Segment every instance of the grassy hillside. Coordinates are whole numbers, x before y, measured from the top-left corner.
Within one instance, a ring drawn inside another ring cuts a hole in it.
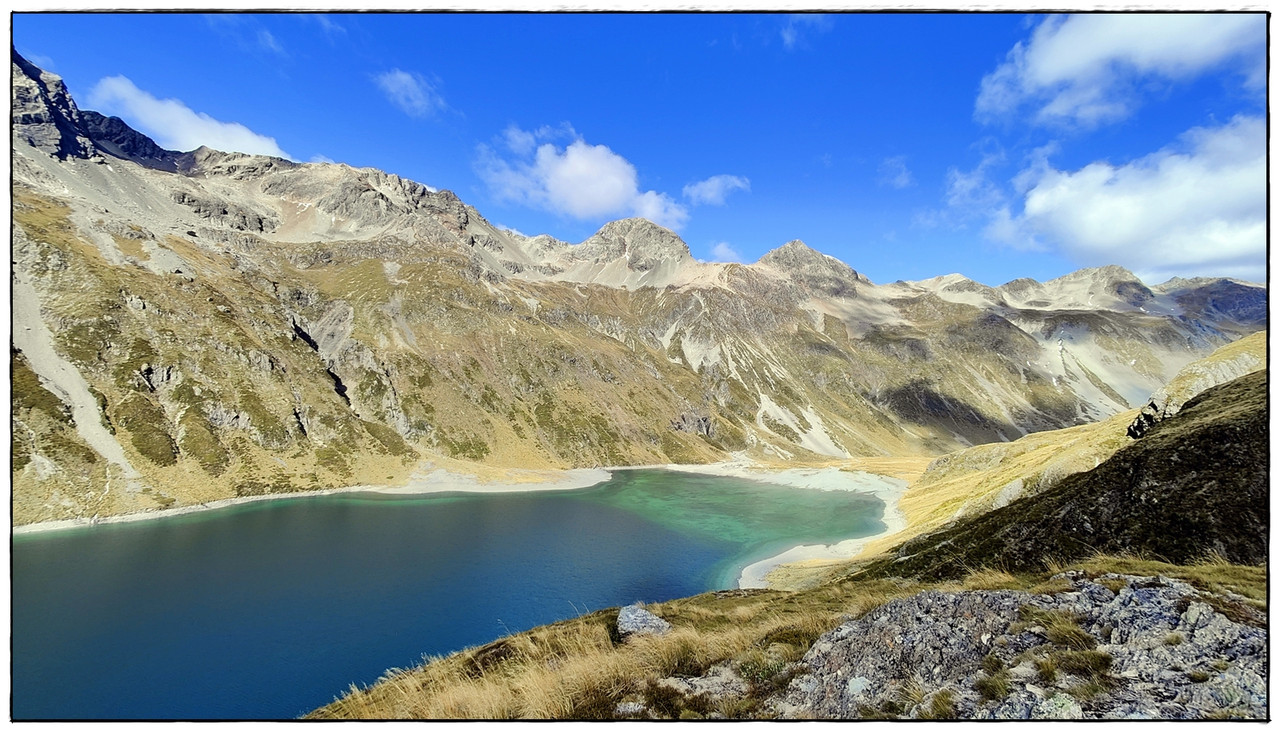
[[[867,576],[949,577],[961,574],[966,567],[992,566],[1017,570],[1043,567],[1048,562],[1074,559],[1096,552],[1132,551],[1182,564],[1215,555],[1242,564],[1265,563],[1267,556],[1269,477],[1267,374],[1263,370],[1212,388],[1187,402],[1178,414],[1157,424],[1148,434],[1119,451],[1096,468],[1064,479],[1056,487],[986,514],[962,520],[953,527],[906,542],[887,558],[875,561],[860,572]]]
[[[1136,408],[1095,423],[1028,435],[1017,440],[976,446],[933,459],[919,473],[898,475],[911,483],[898,503],[907,527],[900,532],[867,542],[858,557],[869,558],[885,552],[907,540],[941,529],[956,521],[1007,506],[1016,499],[1044,492],[1060,484],[1069,476],[1094,468],[1131,442],[1125,429],[1138,413]],[[1207,387],[1267,367],[1267,331],[1260,331],[1219,348],[1204,358],[1186,365],[1157,394],[1162,403],[1180,405]],[[772,586],[782,589],[807,587],[844,574],[860,564],[839,560],[812,560],[779,567],[768,576]]]
[[[606,610],[524,632],[406,669],[394,669],[368,688],[354,687],[341,698],[305,716],[317,720],[391,719],[615,719],[617,703],[634,699],[672,719],[699,719],[714,713],[732,719],[762,718],[761,701],[785,687],[791,678],[783,666],[800,658],[820,635],[891,600],[926,590],[1019,589],[1039,593],[1062,591],[1066,584],[1050,577],[1058,571],[1079,570],[1093,577],[1110,572],[1180,578],[1209,593],[1231,592],[1246,599],[1221,600],[1220,608],[1247,616],[1266,609],[1266,569],[1213,562],[1180,566],[1132,557],[1098,556],[1043,571],[1011,574],[983,569],[946,583],[896,579],[838,581],[798,592],[759,590],[718,592],[646,606],[674,626],[670,634],[620,641],[613,630],[619,609]],[[748,684],[745,694],[714,698],[683,695],[655,683],[666,676],[698,676],[722,661],[729,663]]]

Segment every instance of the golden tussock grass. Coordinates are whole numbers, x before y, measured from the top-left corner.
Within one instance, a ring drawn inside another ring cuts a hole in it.
[[[606,610],[524,632],[442,658],[434,658],[414,669],[390,671],[368,688],[352,688],[345,696],[308,715],[308,719],[612,719],[618,702],[646,699],[658,678],[701,676],[716,664],[730,662],[743,678],[765,690],[779,688],[769,683],[787,662],[798,661],[820,636],[846,620],[859,617],[889,601],[927,589],[950,591],[985,589],[1063,591],[1062,581],[1051,581],[1051,572],[1012,574],[998,569],[978,568],[958,582],[924,584],[908,580],[839,579],[804,591],[741,590],[711,593],[647,606],[674,626],[669,634],[619,640],[613,630],[618,610]],[[1145,558],[1098,555],[1087,560],[1054,566],[1054,571],[1081,570],[1091,577],[1109,573],[1177,577],[1210,592],[1232,591],[1265,614],[1266,568],[1238,566],[1213,557],[1192,566],[1177,566]],[[1077,618],[1044,614],[1026,618],[1060,632],[1063,647],[1079,655],[1088,650],[1073,631],[1078,631]],[[756,700],[749,697],[709,700],[710,707],[731,718],[756,716]],[[671,715],[691,713],[687,708]]]
[[[345,696],[307,716],[316,719],[572,719],[611,718],[617,703],[630,697],[639,699],[649,683],[669,676],[699,676],[718,663],[729,662],[747,669],[771,668],[800,658],[819,636],[837,626],[843,618],[860,616],[891,599],[915,591],[912,583],[877,582],[832,584],[805,593],[745,592],[712,593],[648,606],[674,626],[666,635],[637,637],[621,642],[611,633],[618,611],[602,611],[525,632],[443,658],[431,659],[416,669],[391,671],[368,688],[352,688]]]

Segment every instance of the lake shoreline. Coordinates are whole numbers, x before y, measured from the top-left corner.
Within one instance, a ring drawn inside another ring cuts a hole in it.
[[[696,474],[739,478],[790,488],[851,491],[872,495],[886,504],[882,521],[886,528],[877,534],[828,544],[799,545],[747,566],[740,571],[736,586],[740,588],[769,588],[767,575],[783,565],[810,561],[851,559],[859,553],[867,542],[901,531],[907,523],[897,504],[908,484],[904,480],[862,471],[849,471],[834,467],[787,468],[741,460],[699,465],[672,464],[555,470],[508,469],[501,480],[482,480],[474,475],[455,472],[428,464],[403,485],[358,485],[314,491],[229,498],[193,505],[90,519],[65,519],[12,527],[12,536],[29,535],[101,525],[163,519],[263,501],[354,493],[373,493],[404,496],[450,493],[517,493],[574,490],[586,488],[608,481],[616,471],[657,469]]]
[[[904,480],[860,470],[850,472],[836,467],[769,469],[747,463],[730,462],[698,466],[668,466],[669,470],[742,478],[794,488],[824,490],[843,490],[871,495],[882,501],[885,507],[881,520],[886,528],[875,534],[828,544],[797,545],[777,554],[749,565],[741,570],[737,583],[739,589],[770,589],[773,585],[768,579],[768,575],[784,565],[819,560],[835,561],[851,559],[857,556],[868,542],[900,532],[906,527],[906,518],[898,505],[909,484]]]
[[[445,493],[510,493],[573,490],[592,486],[609,480],[614,468],[587,468],[560,470],[509,470],[511,479],[504,481],[482,481],[475,476],[429,466],[403,485],[394,486],[366,484],[319,490],[229,498],[172,508],[109,516],[92,519],[64,519],[16,526],[11,530],[14,536],[89,527],[99,525],[163,519],[263,501],[326,496],[350,493],[374,493],[406,496]]]

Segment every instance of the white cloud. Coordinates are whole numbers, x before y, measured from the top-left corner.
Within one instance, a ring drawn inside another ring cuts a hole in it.
[[[971,170],[965,172],[953,167],[947,171],[947,186],[945,199],[949,208],[962,217],[968,217],[975,213],[984,213],[1005,202],[1005,196],[998,185],[992,180],[991,170],[1005,162],[1004,150],[992,141],[986,140],[982,146],[986,148],[978,165]]]
[[[631,204],[634,215],[642,217],[652,222],[673,230],[678,230],[686,223],[689,217],[687,209],[677,203],[668,195],[651,190],[637,196]]]
[[[150,137],[163,148],[180,151],[190,151],[203,145],[222,151],[267,155],[293,159],[280,148],[274,138],[256,133],[239,123],[219,121],[204,113],[195,112],[178,99],[159,99],[140,89],[124,76],[114,76],[101,79],[89,93],[87,100],[89,107],[109,116],[119,116],[132,126]]]
[[[894,156],[883,160],[878,169],[878,180],[879,184],[901,189],[908,187],[914,183],[914,178],[905,163],[905,156]]]
[[[1207,14],[1103,13],[1052,17],[1039,24],[1028,41],[1016,43],[1003,64],[983,78],[975,106],[975,118],[986,122],[998,120],[1029,104],[1035,106],[1035,120],[1044,124],[1068,124],[1091,127],[1125,118],[1140,104],[1139,89],[1146,82],[1187,80],[1214,69],[1229,68],[1242,74],[1247,85],[1259,87],[1260,68],[1265,66],[1266,18],[1260,14]]]
[[[714,245],[711,253],[713,262],[742,262],[742,255],[725,242],[719,242]]]
[[[514,157],[504,158],[490,146],[480,145],[476,171],[498,198],[584,220],[619,215],[641,216],[660,225],[676,230],[688,220],[688,211],[663,192],[639,190],[637,170],[631,163],[604,145],[590,145],[568,126],[557,129],[545,127],[532,133],[510,126],[502,134],[502,142]],[[537,142],[567,135],[573,136],[572,142],[563,147],[553,142]]]
[[[287,55],[285,51],[273,35],[268,30],[260,29],[257,34],[258,42],[261,47],[274,53],[281,55]]]
[[[322,154],[314,154],[308,162],[315,163],[333,164],[337,162],[331,158]]]
[[[1183,134],[1178,143],[1121,166],[1096,161],[1074,172],[1058,170],[1047,164],[1029,183],[1021,215],[1013,216],[1007,209],[997,210],[988,227],[988,236],[1007,242],[1038,240],[1056,247],[1075,260],[1087,265],[1121,263],[1153,283],[1171,276],[1226,275],[1261,281],[1265,278],[1266,246],[1266,133],[1264,120],[1240,115],[1220,128],[1195,128]]]
[[[917,212],[913,218],[913,225],[928,228],[943,226],[955,229],[966,229],[970,222],[988,219],[995,210],[1008,205],[1008,198],[1003,188],[994,179],[994,170],[1003,165],[1007,159],[1004,150],[994,138],[985,138],[972,146],[981,154],[980,162],[973,168],[966,171],[953,166],[947,170],[944,200],[945,206],[939,209],[928,209]]]
[[[327,37],[331,40],[340,35],[346,35],[347,31],[344,26],[336,22],[326,15],[320,14],[319,15],[305,16],[312,18],[318,25]]]
[[[288,53],[271,32],[266,29],[254,16],[242,14],[216,13],[203,16],[209,27],[233,43],[242,50],[253,53],[264,51],[287,57]]]
[[[519,156],[527,156],[533,152],[537,144],[537,139],[534,133],[525,131],[514,125],[510,125],[503,131],[504,142],[509,150]]]
[[[407,72],[396,68],[373,77],[376,83],[390,101],[411,117],[425,118],[433,115],[447,106],[433,84],[422,75],[415,72]]]
[[[809,32],[822,33],[829,31],[833,25],[831,18],[823,14],[810,14],[793,14],[788,16],[780,31],[781,38],[785,49],[790,50],[806,47]]]
[[[728,195],[735,190],[741,190],[750,191],[750,181],[745,177],[729,175],[716,175],[705,180],[683,186],[683,195],[694,204],[723,205]]]
[[[21,55],[40,69],[56,73],[57,69],[57,64],[51,57],[40,54],[25,52]]]

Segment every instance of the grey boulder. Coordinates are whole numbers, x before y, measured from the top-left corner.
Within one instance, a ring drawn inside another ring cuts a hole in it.
[[[617,629],[620,636],[624,639],[634,635],[661,635],[670,631],[671,625],[666,621],[643,608],[639,602],[620,609],[617,624]]]

